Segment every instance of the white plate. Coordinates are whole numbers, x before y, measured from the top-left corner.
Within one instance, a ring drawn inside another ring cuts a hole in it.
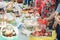
[[[3,38],[10,39],[12,39],[18,37],[19,34],[18,31],[17,27],[12,26],[14,25],[8,24],[9,25],[13,27],[16,33],[16,36],[10,37],[6,37],[2,35]],[[2,32],[0,33],[2,34]],[[2,29],[3,29],[3,28],[2,27]]]

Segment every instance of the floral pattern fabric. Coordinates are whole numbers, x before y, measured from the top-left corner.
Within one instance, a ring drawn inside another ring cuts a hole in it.
[[[50,16],[51,13],[55,11],[55,0],[36,0],[36,6],[38,9],[38,11],[42,18],[44,18]]]

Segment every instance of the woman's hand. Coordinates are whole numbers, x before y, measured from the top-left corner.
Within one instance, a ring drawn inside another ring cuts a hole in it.
[[[57,23],[57,21],[55,21],[52,27],[54,29],[56,29]]]
[[[56,20],[59,25],[60,23],[60,16],[58,15],[56,15],[55,17],[55,21]]]

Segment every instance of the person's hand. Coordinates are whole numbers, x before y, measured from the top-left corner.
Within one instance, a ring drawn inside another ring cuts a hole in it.
[[[52,27],[55,31],[57,25],[57,21],[55,21]]]
[[[44,18],[43,20],[47,20],[48,22],[48,18]]]
[[[59,25],[60,23],[60,16],[55,16],[55,20],[56,20]]]
[[[56,28],[56,26],[54,24],[52,28],[55,30]]]

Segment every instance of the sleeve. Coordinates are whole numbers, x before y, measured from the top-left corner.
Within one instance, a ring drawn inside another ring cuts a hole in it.
[[[60,4],[58,4],[58,8],[57,6],[56,12],[60,13]]]

